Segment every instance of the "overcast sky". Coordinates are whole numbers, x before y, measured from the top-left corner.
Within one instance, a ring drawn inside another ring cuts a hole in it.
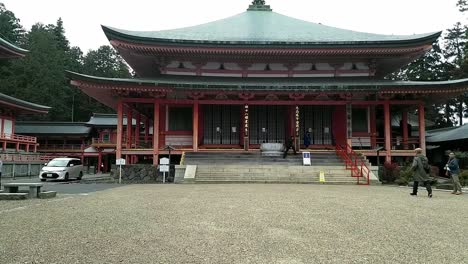
[[[21,21],[22,25],[28,29],[35,23],[40,22],[45,24],[54,23],[60,16],[64,21],[66,34],[73,46],[78,46],[84,51],[95,49],[101,45],[109,44],[100,27],[101,24],[123,29],[136,30],[160,30],[177,28],[205,23],[237,14],[243,12],[252,1],[247,0],[73,0],[1,0]],[[359,31],[384,34],[412,34],[433,32],[449,28],[458,21],[463,23],[467,21],[458,11],[455,4],[457,0],[329,0],[325,1],[309,0],[266,0],[275,12],[301,19],[337,27]]]

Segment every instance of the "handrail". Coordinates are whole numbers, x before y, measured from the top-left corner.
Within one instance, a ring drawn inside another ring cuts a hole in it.
[[[356,152],[352,148],[348,143],[345,150],[341,145],[336,145],[336,152],[339,157],[342,158],[346,165],[346,169],[351,171],[351,176],[357,178],[358,183],[360,185],[359,178],[363,177],[366,178],[366,183],[363,185],[370,185],[370,170],[364,162]]]
[[[20,135],[16,134],[5,133],[1,133],[0,136],[1,139],[13,140],[18,141],[29,143],[37,143],[37,139],[36,137]]]
[[[36,154],[28,154],[8,153],[3,153],[1,154],[0,155],[0,159],[4,162],[37,162],[48,161],[52,159],[53,158],[52,156],[48,156]]]

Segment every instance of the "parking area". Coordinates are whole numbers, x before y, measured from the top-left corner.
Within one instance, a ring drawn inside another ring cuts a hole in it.
[[[2,184],[5,183],[41,183],[45,186],[42,189],[46,191],[55,191],[61,194],[75,194],[90,193],[118,187],[118,184],[80,184],[80,181],[75,180],[65,181],[49,180],[45,182],[41,182],[38,177],[20,177],[15,179],[9,178],[2,179]],[[85,179],[102,176],[100,175],[85,175]]]
[[[0,242],[0,263],[464,263],[468,257],[468,253],[465,249],[468,242],[468,225],[467,196],[454,196],[447,192],[436,192],[434,198],[429,199],[422,190],[419,197],[410,197],[407,188],[387,187],[299,185],[129,185],[81,195],[62,195],[55,199],[39,201],[28,200],[11,203],[0,201],[0,224],[3,238]]]

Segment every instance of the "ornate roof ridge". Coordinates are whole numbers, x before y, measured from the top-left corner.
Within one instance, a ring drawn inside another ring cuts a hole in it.
[[[271,10],[270,5],[266,5],[265,0],[253,0],[252,3],[247,10],[248,11],[272,11],[272,8]]]

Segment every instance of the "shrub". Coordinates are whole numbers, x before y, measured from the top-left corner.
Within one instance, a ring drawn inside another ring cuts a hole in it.
[[[462,186],[464,186],[468,185],[468,170],[465,170],[461,172],[459,176],[460,182]]]
[[[382,178],[383,182],[390,183],[396,182],[395,181],[398,177],[399,179],[399,169],[398,164],[394,163],[385,162],[383,168],[383,173]]]

